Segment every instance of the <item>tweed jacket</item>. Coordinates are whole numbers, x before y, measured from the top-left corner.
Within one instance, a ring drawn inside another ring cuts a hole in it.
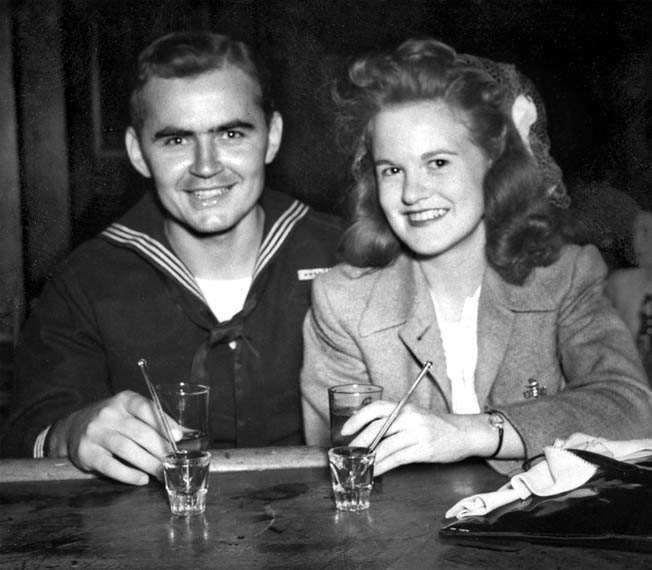
[[[474,383],[481,408],[499,410],[522,437],[528,458],[542,452],[543,447],[576,431],[612,439],[652,437],[652,395],[630,334],[603,293],[606,266],[595,246],[565,246],[559,260],[549,267],[535,269],[523,286],[507,284],[491,267],[486,270],[482,285],[478,311],[478,359]],[[342,264],[314,281],[312,306],[304,323],[304,361],[301,380],[305,435],[308,445],[329,445],[327,387],[338,384],[368,382],[384,387],[384,399],[398,401],[427,359],[434,363],[427,380],[422,382],[412,396],[411,402],[438,413],[451,413],[451,391],[438,324],[428,285],[416,261],[404,254],[391,265],[379,270],[362,269]],[[546,396],[528,397],[527,382],[534,378],[546,391]],[[491,464],[501,472],[510,472],[517,463],[497,460]]]

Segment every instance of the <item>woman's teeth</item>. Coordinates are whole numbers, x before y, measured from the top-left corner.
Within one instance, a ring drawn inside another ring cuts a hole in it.
[[[436,208],[438,209],[433,209],[410,213],[408,215],[410,221],[419,222],[428,221],[441,218],[447,213],[448,209],[444,208]]]

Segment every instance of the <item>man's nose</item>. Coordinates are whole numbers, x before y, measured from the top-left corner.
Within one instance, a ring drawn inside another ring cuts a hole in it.
[[[220,151],[213,141],[199,141],[196,146],[194,160],[190,170],[193,175],[204,178],[210,178],[219,172],[224,168],[220,158]]]

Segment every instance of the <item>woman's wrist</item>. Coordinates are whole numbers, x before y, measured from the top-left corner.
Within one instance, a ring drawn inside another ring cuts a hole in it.
[[[450,419],[460,433],[459,446],[464,452],[462,458],[475,456],[482,457],[489,457],[496,451],[499,441],[499,435],[498,431],[490,422],[489,415],[486,413],[478,414],[453,414]]]

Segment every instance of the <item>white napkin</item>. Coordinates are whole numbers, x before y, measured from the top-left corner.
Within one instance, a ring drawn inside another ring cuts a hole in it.
[[[523,500],[532,495],[547,496],[559,494],[579,487],[585,483],[595,474],[597,467],[568,451],[568,449],[578,449],[591,451],[622,461],[630,461],[652,456],[652,439],[617,441],[611,441],[576,432],[565,440],[556,440],[553,446],[544,447],[545,459],[527,471],[513,476],[509,482],[496,491],[474,495],[460,501],[447,511],[446,518],[460,518],[485,515],[502,506],[517,500]]]

